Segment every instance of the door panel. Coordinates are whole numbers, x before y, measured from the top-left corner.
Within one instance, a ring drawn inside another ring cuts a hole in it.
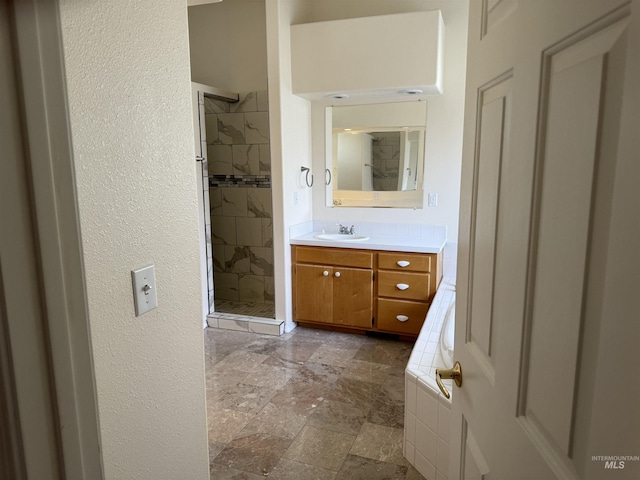
[[[518,1],[514,0],[483,0],[482,5],[482,28],[481,32],[483,37],[489,33],[494,28],[510,16],[516,9],[518,5]]]
[[[467,423],[463,417],[463,425],[462,444],[464,447],[462,454],[462,458],[464,467],[461,478],[465,480],[488,480],[489,468],[480,448]]]
[[[634,405],[640,402],[640,388],[625,379],[626,366],[640,364],[638,350],[628,339],[640,338],[634,294],[623,286],[633,279],[640,284],[640,220],[630,213],[631,205],[640,205],[637,126],[640,122],[640,59],[632,46],[640,45],[640,1],[554,1],[518,2],[488,0],[470,3],[466,107],[463,158],[455,355],[462,365],[463,385],[453,393],[450,479],[472,478],[523,479],[640,479],[640,461],[627,462],[622,469],[609,466],[597,456],[636,455],[640,452],[640,415]],[[613,410],[624,414],[623,425],[609,419]],[[624,239],[635,234],[636,248]],[[633,181],[621,171],[637,173]],[[628,292],[626,297],[616,294],[621,288]],[[615,343],[612,330],[622,337]]]
[[[577,399],[575,393],[579,364],[578,352],[582,350],[581,332],[584,328],[584,304],[587,294],[587,285],[594,282],[589,271],[593,210],[596,203],[610,206],[611,199],[596,195],[596,190],[605,171],[596,169],[598,161],[614,163],[606,168],[615,168],[615,151],[599,151],[603,109],[620,113],[620,96],[603,96],[605,81],[620,82],[615,77],[621,73],[608,68],[606,56],[615,49],[626,50],[625,34],[628,18],[594,32],[579,41],[568,39],[560,49],[548,54],[542,80],[548,85],[541,98],[542,124],[544,144],[538,163],[537,195],[534,216],[535,226],[532,261],[535,274],[530,291],[532,303],[527,315],[527,327],[531,329],[531,340],[523,352],[529,366],[524,373],[527,393],[520,413],[528,419],[527,427],[538,430],[538,434],[548,442],[548,447],[567,457],[571,457],[572,421]],[[564,375],[550,375],[559,365]],[[590,292],[599,295],[603,292]]]
[[[473,315],[468,315],[467,336],[466,341],[471,352],[491,383],[495,382],[495,371],[492,358],[495,354],[495,342],[492,342],[493,322],[494,280],[496,256],[496,234],[498,229],[500,188],[503,156],[506,151],[509,134],[511,102],[511,72],[507,72],[480,89],[477,135],[479,143],[476,148],[477,155],[474,168],[473,202],[470,274],[472,281],[469,286],[470,306]]]

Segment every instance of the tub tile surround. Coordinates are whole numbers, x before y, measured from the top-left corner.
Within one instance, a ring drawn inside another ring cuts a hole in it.
[[[439,351],[439,341],[445,318],[450,306],[455,302],[455,250],[447,256],[454,258],[446,265],[447,249],[445,247],[445,275],[414,346],[405,371],[405,405],[404,456],[425,478],[448,478],[449,466],[449,452],[451,401],[441,394],[435,380],[435,369],[446,367]],[[444,380],[443,382],[453,396],[454,392],[451,380]],[[456,248],[450,245],[449,249]]]
[[[268,92],[241,93],[239,102],[231,104],[205,97],[205,112],[207,132],[208,185],[210,189],[210,214],[214,295],[216,300],[272,305],[269,318],[274,317],[273,244],[268,113]]]

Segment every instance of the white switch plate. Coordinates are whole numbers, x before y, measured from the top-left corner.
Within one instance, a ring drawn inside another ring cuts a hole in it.
[[[437,207],[438,201],[438,194],[436,193],[429,193],[428,196],[428,207]]]
[[[157,297],[155,277],[154,266],[151,265],[131,272],[133,285],[136,316],[139,316],[157,307]]]

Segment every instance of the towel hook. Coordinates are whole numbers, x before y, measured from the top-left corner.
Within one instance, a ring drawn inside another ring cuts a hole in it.
[[[313,183],[313,174],[311,174],[311,181],[309,181],[309,177],[310,169],[307,167],[302,166],[301,168],[301,172],[306,172],[305,178],[305,182],[308,187],[312,187]]]

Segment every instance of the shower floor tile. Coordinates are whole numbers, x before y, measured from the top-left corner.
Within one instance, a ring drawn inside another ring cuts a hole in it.
[[[209,328],[205,330],[211,479],[238,478],[252,479],[268,475],[275,479],[335,480],[340,479],[393,480],[424,480],[402,457],[402,437],[404,402],[404,370],[412,348],[411,343],[298,327],[290,333],[278,336]]]
[[[215,313],[227,313],[231,314],[242,315],[272,319],[275,318],[275,305],[271,303],[257,303],[243,302],[228,300],[215,300],[214,305]]]

